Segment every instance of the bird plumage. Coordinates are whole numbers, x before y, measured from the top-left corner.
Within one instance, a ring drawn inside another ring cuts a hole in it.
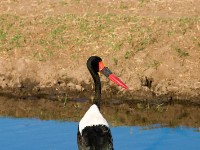
[[[88,110],[80,121],[79,124],[79,131],[82,135],[82,131],[85,127],[90,126],[104,125],[108,127],[109,127],[109,126],[106,120],[102,115],[99,110],[99,109],[96,104],[93,104]]]
[[[95,93],[94,102],[93,104],[88,110],[80,121],[79,123],[77,137],[77,141],[79,150],[113,150],[113,141],[110,129],[108,124],[106,120],[102,115],[100,112],[101,92],[101,85],[100,78],[98,72],[102,72],[102,74],[103,74],[115,83],[121,86],[126,89],[128,89],[129,88],[106,67],[104,65],[101,58],[97,56],[92,56],[88,59],[87,64],[87,66],[90,73],[94,81],[95,87]]]
[[[80,121],[79,124],[77,137],[79,150],[113,150],[113,142],[111,132],[109,128],[109,126],[106,120],[102,115],[99,110],[99,109],[96,104],[93,104],[88,110]]]

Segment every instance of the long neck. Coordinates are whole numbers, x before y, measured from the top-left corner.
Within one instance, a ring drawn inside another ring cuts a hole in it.
[[[100,110],[101,95],[101,84],[99,75],[92,70],[90,70],[90,72],[93,78],[95,86],[95,93],[94,102],[93,103],[97,105]]]

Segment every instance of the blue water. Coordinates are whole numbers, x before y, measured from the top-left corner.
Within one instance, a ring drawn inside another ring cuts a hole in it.
[[[78,123],[76,122],[47,121],[43,121],[38,119],[30,119],[26,118],[24,119],[6,118],[0,117],[0,149],[3,150],[77,150],[76,137],[77,131],[77,127]],[[111,127],[111,131],[113,136],[114,142],[115,150],[200,150],[200,133],[195,131],[198,130],[194,128],[178,127],[174,128],[164,127],[156,128],[148,130],[144,129],[144,127],[134,126],[122,126],[118,127]]]

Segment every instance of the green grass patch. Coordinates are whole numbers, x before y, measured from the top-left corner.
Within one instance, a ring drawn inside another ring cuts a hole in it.
[[[175,51],[178,53],[179,57],[184,57],[189,56],[189,53],[185,51],[178,47],[175,47]]]
[[[8,34],[1,29],[0,30],[0,39],[1,41],[6,39],[6,36]]]
[[[39,19],[22,18],[11,14],[4,15],[0,15],[0,51],[9,51],[14,49],[19,50],[27,46],[30,46],[30,55],[39,60],[46,60],[53,56],[59,55],[59,53],[64,53],[68,50],[80,51],[80,50],[92,50],[94,53],[100,50],[105,50],[109,53],[117,53],[123,51],[121,54],[124,59],[129,59],[132,53],[136,53],[157,46],[165,41],[170,43],[179,42],[176,37],[180,37],[190,40],[187,34],[186,33],[194,32],[199,21],[199,17],[183,18],[166,18],[158,17],[152,18],[144,17],[132,14],[114,14],[110,13],[104,14],[97,13],[93,14],[88,13],[81,15],[67,13],[67,14],[47,16],[40,17]],[[184,57],[189,55],[187,52],[179,48],[175,48],[180,57]],[[199,47],[197,41],[192,40],[190,47]],[[126,6],[121,6],[125,10]],[[199,39],[196,34],[196,39]],[[125,3],[120,4],[124,5]]]
[[[153,68],[157,70],[157,69],[160,65],[162,63],[156,60],[153,60],[149,65],[150,68]]]

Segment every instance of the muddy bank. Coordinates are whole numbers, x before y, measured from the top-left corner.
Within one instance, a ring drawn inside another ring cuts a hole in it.
[[[93,82],[91,77],[85,65],[85,62],[82,64],[79,63],[80,67],[75,66],[76,70],[70,65],[57,62],[40,62],[23,58],[19,59],[12,59],[8,58],[6,59],[1,59],[0,68],[0,95],[6,97],[10,98],[25,99],[36,99],[43,98],[47,99],[58,100],[66,98],[70,99],[77,98],[81,98],[85,97],[90,98],[93,96]],[[159,80],[155,77],[158,76],[158,72],[155,69],[155,74],[153,74],[149,77],[142,74],[132,78],[127,79],[126,74],[131,72],[129,71],[131,70],[121,71],[125,74],[120,73],[117,66],[116,73],[127,85],[131,88],[127,91],[120,88],[114,85],[105,77],[101,75],[102,81],[102,95],[104,100],[111,99],[120,99],[126,101],[145,101],[155,101],[155,103],[169,102],[173,101],[175,102],[179,101],[179,103],[184,102],[198,104],[200,103],[199,94],[200,96],[200,83],[198,80],[191,78],[188,80],[183,80],[179,78],[173,79],[167,77],[163,80]],[[115,70],[114,66],[111,70]],[[132,70],[132,74],[134,74],[134,70]]]

